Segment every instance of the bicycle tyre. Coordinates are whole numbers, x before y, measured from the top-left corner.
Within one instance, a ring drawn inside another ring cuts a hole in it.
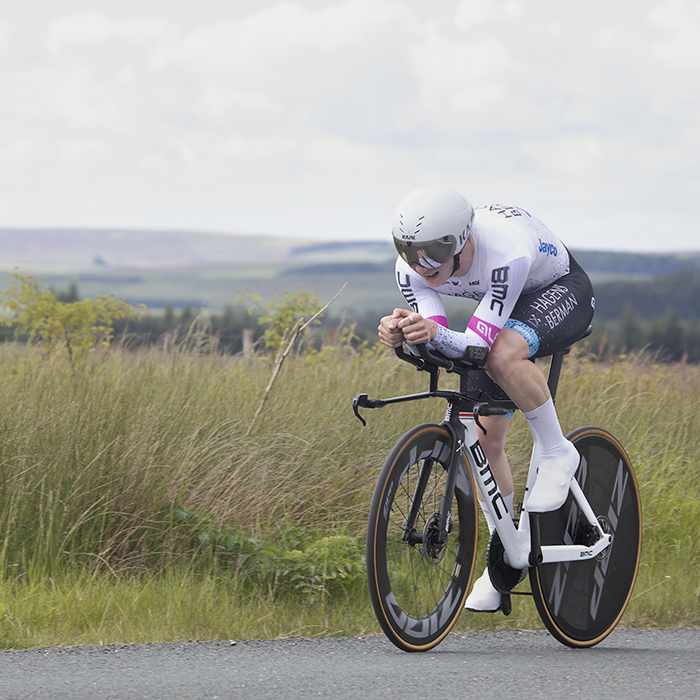
[[[530,569],[530,585],[537,609],[544,624],[551,634],[564,645],[576,648],[591,647],[603,640],[617,625],[630,599],[638,571],[641,548],[642,514],[638,485],[630,460],[619,442],[608,432],[596,427],[583,427],[566,436],[576,447],[582,458],[576,478],[605,531],[613,534],[612,544],[596,558],[580,561],[543,564]],[[540,531],[542,544],[578,543],[585,544],[585,534],[580,524],[580,511],[570,494],[560,510],[540,514]]]
[[[451,433],[444,427],[425,423],[410,430],[395,445],[383,466],[374,491],[369,517],[366,554],[369,589],[373,607],[381,628],[391,642],[404,651],[426,651],[441,642],[456,622],[468,593],[475,565],[478,523],[473,478],[464,458],[460,459],[452,511],[452,528],[445,546],[438,552],[423,544],[409,544],[404,541],[403,525],[412,503],[420,469],[432,457],[434,462],[429,481],[418,508],[415,528],[427,533],[443,494],[452,446]]]

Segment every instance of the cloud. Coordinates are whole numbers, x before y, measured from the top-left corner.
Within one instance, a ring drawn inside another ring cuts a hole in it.
[[[6,50],[9,44],[10,34],[9,28],[7,22],[0,17],[0,51]]]
[[[49,26],[47,34],[47,47],[51,53],[60,55],[74,49],[103,45],[110,41],[116,41],[147,45],[172,38],[172,24],[166,20],[155,18],[143,18],[131,20],[119,20],[98,12],[91,11],[85,13],[63,17],[55,21]]]
[[[532,156],[539,164],[543,168],[556,175],[565,175],[576,177],[589,175],[599,169],[601,164],[609,150],[602,138],[593,134],[569,136],[542,143],[525,143],[522,147],[524,152]]]
[[[399,44],[403,33],[410,31],[412,13],[396,2],[356,0],[352,2],[306,6],[296,3],[278,3],[243,18],[225,22],[200,24],[185,32],[180,41],[158,49],[154,60],[163,77],[176,73],[190,82],[192,113],[203,122],[255,131],[303,131],[343,127],[357,115],[356,125],[365,124],[375,99],[388,100],[398,70],[397,61],[387,56],[389,52],[405,53]]]
[[[483,2],[483,0],[461,0],[455,12],[454,20],[456,28],[463,32],[468,32],[479,27],[484,24],[493,21],[499,22],[508,21],[517,21],[524,17],[526,11],[523,3],[518,0],[493,0],[489,2]]]
[[[223,77],[236,83],[239,88],[271,89],[285,86],[295,80],[295,88],[301,87],[296,80],[308,83],[329,72],[350,52],[354,55],[363,50],[373,50],[380,42],[385,41],[393,25],[401,21],[405,13],[398,2],[354,0],[346,3],[307,7],[298,3],[280,2],[242,19],[198,25],[186,32],[180,42],[157,52],[157,65],[161,68],[176,66],[208,80]]]
[[[511,63],[510,54],[504,42],[492,37],[469,40],[453,39],[433,29],[419,45],[413,47],[411,54],[413,71],[417,85],[418,100],[422,113],[436,126],[454,127],[469,121],[474,117],[502,106],[509,94],[508,73]]]
[[[665,0],[606,3],[606,12],[592,12],[590,5],[556,0],[444,0],[436,4],[417,0],[262,0],[221,3],[140,1],[136,3],[36,0],[33,17],[14,9],[0,18],[0,89],[3,95],[0,125],[0,187],[11,194],[0,201],[0,223],[85,224],[278,231],[318,235],[385,236],[387,219],[402,196],[417,185],[431,183],[462,189],[475,201],[511,200],[574,231],[580,221],[569,213],[587,204],[603,241],[624,241],[625,211],[642,212],[672,239],[696,216],[690,204],[699,187],[700,2]]]
[[[658,33],[658,37],[652,44],[654,53],[664,65],[679,71],[700,71],[700,5],[697,1],[679,0],[668,0],[653,8],[648,16],[648,23],[652,30]]]

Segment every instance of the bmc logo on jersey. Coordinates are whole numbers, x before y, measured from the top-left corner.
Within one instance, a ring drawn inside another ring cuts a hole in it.
[[[553,244],[542,241],[542,239],[539,239],[539,252],[544,253],[548,256],[552,255],[554,257],[558,256],[558,251],[557,247]]]

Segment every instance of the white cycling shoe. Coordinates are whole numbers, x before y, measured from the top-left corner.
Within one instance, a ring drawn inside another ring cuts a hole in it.
[[[487,568],[479,579],[476,580],[471,592],[465,602],[465,609],[472,612],[496,612],[501,608],[502,598],[501,593],[494,588],[491,582]]]
[[[567,454],[557,458],[543,460],[539,465],[535,483],[527,499],[526,505],[529,512],[544,512],[556,510],[562,506],[566,500],[569,490],[569,485],[580,463],[580,456],[573,444],[568,443]]]

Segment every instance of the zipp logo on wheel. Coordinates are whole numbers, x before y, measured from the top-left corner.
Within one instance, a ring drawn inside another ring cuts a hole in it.
[[[628,474],[624,469],[623,460],[619,461],[612,496],[607,515],[607,521],[611,530],[607,533],[613,536],[612,542],[606,551],[606,556],[598,561],[594,575],[595,586],[593,595],[591,599],[590,613],[593,620],[597,618],[606,577],[611,559],[610,554],[615,542],[614,536],[620,516],[628,480]]]
[[[452,588],[447,596],[428,616],[419,619],[409,616],[397,602],[392,591],[384,599],[385,606],[400,629],[410,633],[412,637],[421,638],[426,638],[436,634],[440,631],[440,619],[452,617],[456,608],[461,605],[463,589]]]

